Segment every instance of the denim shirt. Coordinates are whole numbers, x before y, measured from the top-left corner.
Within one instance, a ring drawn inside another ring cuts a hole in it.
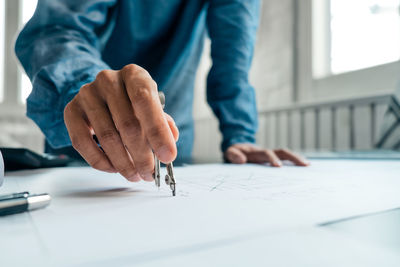
[[[195,76],[201,55],[206,34],[210,37],[212,65],[207,78],[207,101],[219,121],[219,128],[223,135],[222,150],[235,143],[254,143],[257,126],[257,117],[254,88],[249,84],[248,75],[251,63],[259,17],[259,0],[52,0],[39,0],[35,13],[18,36],[15,47],[16,54],[33,84],[33,89],[27,100],[27,115],[38,125],[45,135],[48,143],[56,149],[72,145],[63,118],[63,111],[66,105],[79,91],[81,86],[94,80],[98,72],[105,69],[117,70],[132,62],[146,69],[157,83],[159,89],[166,94],[166,104],[165,111],[173,117],[180,131],[180,138],[178,142],[178,156],[189,157],[192,150],[194,128],[192,114],[193,92]]]

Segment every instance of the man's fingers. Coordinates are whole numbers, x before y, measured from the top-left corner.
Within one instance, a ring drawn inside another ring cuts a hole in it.
[[[308,166],[309,164],[309,162],[307,160],[300,156],[292,152],[285,149],[277,149],[279,150],[275,150],[276,155],[281,159],[284,160],[288,160],[294,163],[295,165],[300,166]]]
[[[145,134],[146,138],[156,155],[162,162],[167,163],[172,161],[176,158],[177,152],[174,136],[172,134],[166,118],[165,118],[159,98],[156,84],[148,73],[142,68],[136,65],[131,64],[123,68],[121,72],[125,87],[135,112],[135,114]]]
[[[256,163],[264,163],[268,162],[269,163],[274,167],[278,167],[282,166],[282,163],[279,158],[274,152],[274,151],[266,149],[267,150],[261,149],[257,149],[247,154],[248,160],[249,162]]]
[[[153,180],[154,162],[154,153],[164,164],[173,161],[176,157],[177,151],[175,143],[180,135],[173,119],[163,111],[157,91],[157,85],[146,70],[132,63],[119,71],[105,70],[99,72],[94,82],[82,86],[79,92],[66,108],[66,122],[70,136],[74,141],[74,146],[93,167],[103,170],[117,171],[129,180],[136,180],[141,177],[147,180]],[[101,150],[92,139],[93,134],[97,137],[96,141],[101,144]],[[72,114],[69,110],[71,105],[78,114]]]
[[[116,172],[115,168],[114,168],[109,160],[103,152],[97,145],[93,139],[90,129],[85,120],[82,113],[76,107],[74,102],[72,102],[66,106],[64,113],[64,118],[66,126],[68,130],[71,141],[73,146],[88,163],[94,168],[102,171],[111,172]]]
[[[126,147],[134,163],[136,169],[144,180],[149,181],[153,181],[153,177],[152,174],[154,170],[154,157],[150,147],[147,142],[139,122],[135,116],[133,108],[121,81],[108,84],[108,90],[112,92],[107,99],[107,104],[112,116],[113,120],[122,140],[123,143]]]
[[[232,145],[237,148],[244,153],[247,154],[251,152],[257,151],[261,150],[258,147],[253,144],[243,143],[239,143]]]
[[[282,163],[277,155],[271,150],[265,149],[261,149],[253,145],[247,144],[237,144],[228,148],[225,154],[228,160],[235,163],[244,163],[248,162],[253,163],[270,163],[274,167],[278,167],[282,166]]]
[[[234,146],[231,146],[226,150],[225,155],[226,159],[227,159],[232,163],[239,164],[243,164],[247,162],[247,158],[245,154],[238,148]]]
[[[129,180],[137,180],[138,174],[131,159],[127,152],[113,121],[110,113],[105,103],[92,92],[89,91],[92,90],[99,91],[91,85],[88,85],[81,88],[80,93],[84,97],[81,104],[86,115],[105,153],[113,165],[119,173]]]
[[[173,119],[169,114],[165,113],[164,114],[167,120],[169,126],[171,130],[175,140],[175,142],[177,142],[179,138],[179,131],[176,125],[174,120]]]
[[[284,149],[273,150],[265,149],[261,149],[255,145],[251,144],[243,143],[235,144],[228,148],[225,153],[225,157],[231,162],[235,162],[234,157],[238,158],[239,157],[246,158],[245,162],[254,163],[270,163],[270,165],[274,167],[278,167],[282,166],[281,160],[288,160],[292,162],[298,166],[308,166],[309,162],[304,158],[288,150]],[[240,163],[244,160],[239,159]]]

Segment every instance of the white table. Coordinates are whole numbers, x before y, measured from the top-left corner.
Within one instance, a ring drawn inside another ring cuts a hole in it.
[[[386,161],[316,160],[307,168],[289,166],[279,169],[255,165],[198,165],[176,168],[177,196],[173,198],[165,184],[158,191],[152,183],[144,182],[133,184],[126,181],[118,175],[101,173],[87,167],[75,168],[58,168],[9,173],[0,189],[0,194],[24,191],[35,193],[49,192],[53,199],[51,205],[44,209],[0,218],[0,266],[215,266],[400,266],[400,254],[396,249],[365,241],[318,226],[319,224],[333,220],[400,207],[400,161]]]

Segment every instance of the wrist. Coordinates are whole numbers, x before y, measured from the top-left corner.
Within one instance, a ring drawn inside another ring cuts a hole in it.
[[[231,146],[235,144],[242,143],[255,144],[256,140],[254,135],[248,133],[246,132],[238,131],[226,137],[225,135],[222,143],[221,145],[221,149],[223,153],[224,152]]]

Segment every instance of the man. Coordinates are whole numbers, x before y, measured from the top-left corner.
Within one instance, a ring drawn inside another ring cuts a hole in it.
[[[220,122],[220,129],[223,135],[222,149],[226,159],[234,163],[257,162],[270,162],[272,166],[281,166],[280,159],[288,159],[301,166],[308,165],[303,159],[285,150],[272,151],[260,149],[254,146],[257,123],[257,116],[254,90],[249,83],[248,74],[252,58],[256,31],[258,24],[259,0],[89,0],[39,0],[35,14],[19,35],[16,44],[16,53],[32,82],[33,90],[27,101],[27,115],[39,125],[51,147],[58,148],[72,145],[91,166],[102,171],[118,172],[130,181],[151,180],[154,166],[152,150],[164,164],[173,161],[176,157],[187,158],[191,155],[193,138],[192,101],[195,75],[207,31],[212,42],[211,53],[213,64],[207,80],[207,100]],[[166,105],[164,114],[158,98],[158,89],[166,94]],[[93,139],[94,133],[98,139],[101,149]]]

